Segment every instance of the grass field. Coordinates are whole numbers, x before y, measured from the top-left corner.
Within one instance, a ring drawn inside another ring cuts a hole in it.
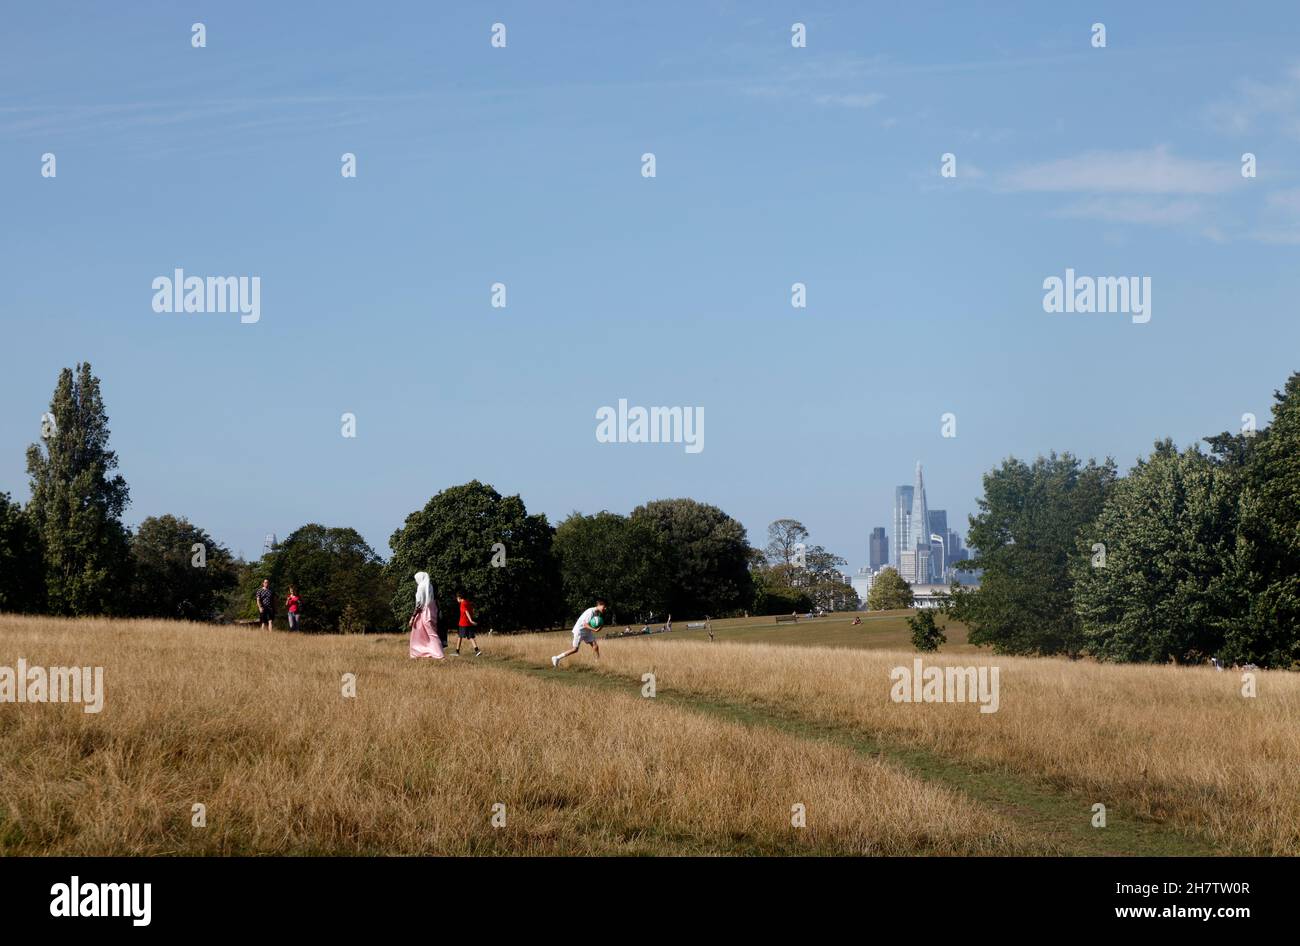
[[[692,631],[604,642],[599,672],[587,650],[556,671],[547,659],[567,644],[563,634],[482,637],[487,656],[432,663],[407,660],[405,638],[302,635],[152,621],[70,621],[0,615],[0,666],[104,666],[106,695],[102,712],[88,715],[76,704],[0,704],[0,854],[1051,854],[1300,853],[1300,803],[1294,787],[1300,760],[1300,679],[1283,673],[1259,673],[1259,696],[1243,699],[1236,674],[1168,667],[1120,667],[962,655],[960,662],[1002,666],[1001,709],[982,715],[970,704],[896,704],[887,699],[889,668],[915,656],[897,648],[900,615],[854,627],[830,617],[772,631],[798,640],[776,642],[759,622],[715,622],[716,644]],[[1107,828],[1090,826],[1095,802],[1108,806]],[[641,695],[646,672],[656,674],[657,696]],[[343,695],[343,675],[355,674],[355,696]],[[205,805],[206,826],[194,826],[194,805]],[[847,634],[849,646],[824,646]]]
[[[759,643],[796,646],[846,647],[856,649],[879,649],[912,650],[911,633],[905,621],[915,612],[906,610],[860,613],[834,613],[810,620],[800,617],[797,623],[776,623],[772,616],[715,620],[711,622],[716,641],[728,643]],[[977,653],[981,649],[967,643],[967,628],[958,622],[947,621],[945,653]],[[651,635],[655,641],[708,641],[705,629],[688,629],[688,622],[674,622],[672,633]],[[615,625],[608,629],[611,633],[622,630],[628,625]],[[863,620],[862,625],[852,626],[855,615]],[[632,630],[639,630],[642,625],[633,625]],[[941,627],[947,619],[939,618]],[[658,630],[662,623],[651,626]]]
[[[891,668],[911,664],[915,651],[752,644],[737,646],[698,640],[670,640],[672,634],[606,641],[598,669],[587,650],[555,673],[589,672],[639,681],[645,672],[654,672],[660,691],[726,703],[740,712],[786,720],[841,735],[869,736],[879,756],[910,764],[911,770],[966,789],[977,783],[1011,806],[1062,801],[1061,813],[1106,804],[1111,825],[1088,836],[1111,838],[1153,823],[1172,829],[1149,852],[1186,853],[1190,848],[1257,854],[1300,854],[1300,795],[1295,790],[1300,764],[1300,676],[1280,671],[1256,672],[1258,696],[1242,697],[1240,675],[1206,668],[1104,665],[1086,661],[997,657],[966,652],[955,655],[955,664],[995,664],[1001,671],[1001,707],[995,714],[981,714],[973,704],[898,704],[888,698]],[[549,667],[548,655],[566,649],[567,634],[493,638],[494,650],[531,666]],[[946,648],[925,662],[944,664],[953,653]]]

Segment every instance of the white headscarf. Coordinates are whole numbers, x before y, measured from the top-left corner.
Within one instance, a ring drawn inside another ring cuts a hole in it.
[[[415,601],[417,608],[428,606],[436,611],[436,603],[434,593],[430,583],[430,576],[425,572],[419,572],[414,575],[417,586]]]

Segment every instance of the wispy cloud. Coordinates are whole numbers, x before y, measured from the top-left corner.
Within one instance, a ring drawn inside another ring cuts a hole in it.
[[[1056,215],[1063,218],[1091,219],[1114,223],[1125,223],[1160,226],[1180,225],[1196,222],[1202,218],[1206,209],[1203,203],[1197,200],[1181,199],[1168,200],[1126,196],[1097,196],[1078,201],[1061,209]]]
[[[1268,82],[1251,79],[1243,79],[1237,83],[1231,96],[1207,106],[1206,114],[1212,126],[1223,133],[1240,135],[1263,130],[1277,130],[1291,137],[1300,138],[1300,64],[1292,64],[1278,79]]]
[[[1262,243],[1282,245],[1300,245],[1300,189],[1287,189],[1269,193],[1260,223],[1246,235],[1252,239]]]
[[[0,113],[12,112],[15,117],[7,118],[0,116],[0,133],[15,137],[47,137],[53,135],[76,135],[106,131],[121,132],[194,123],[211,123],[216,119],[227,120],[237,116],[266,116],[265,120],[270,124],[295,115],[310,116],[318,123],[330,124],[346,110],[366,107],[393,100],[395,96],[347,95],[343,96],[271,96],[264,98],[247,97],[195,102],[149,101],[87,105],[77,104],[44,106],[37,108],[0,109]]]
[[[1243,188],[1240,165],[1232,161],[1208,161],[1177,156],[1166,145],[1146,149],[1111,151],[1096,150],[1069,157],[1022,166],[1000,175],[993,186],[1000,191],[1069,196],[1073,199],[1049,212],[1053,217],[1152,227],[1173,227],[1189,230],[1204,238],[1221,242],[1228,239],[1227,232],[1241,229],[1223,226],[1226,196]]]
[[[884,93],[862,93],[860,94],[824,94],[815,96],[813,100],[816,104],[824,106],[836,106],[850,108],[859,108],[864,109],[873,107],[885,99]]]
[[[1152,149],[1129,151],[1093,151],[1078,156],[1025,166],[1009,172],[1000,183],[1005,190],[1093,194],[1205,195],[1222,193],[1239,184],[1241,180],[1239,167],[1232,163],[1201,161],[1176,157],[1164,145]]]

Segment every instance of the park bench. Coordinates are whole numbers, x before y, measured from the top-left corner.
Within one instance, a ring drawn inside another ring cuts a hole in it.
[[[798,619],[796,615],[790,614],[792,615],[776,615],[775,618],[776,623],[797,623]]]
[[[708,626],[707,622],[693,622],[687,624],[687,629],[704,629]]]

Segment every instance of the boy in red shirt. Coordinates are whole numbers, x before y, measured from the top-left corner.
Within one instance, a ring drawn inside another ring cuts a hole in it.
[[[481,655],[481,651],[477,645],[475,628],[476,623],[472,615],[472,604],[466,597],[463,591],[458,591],[456,596],[459,606],[458,638],[454,654],[459,655],[462,640],[468,639],[474,647],[474,653],[476,657]]]

